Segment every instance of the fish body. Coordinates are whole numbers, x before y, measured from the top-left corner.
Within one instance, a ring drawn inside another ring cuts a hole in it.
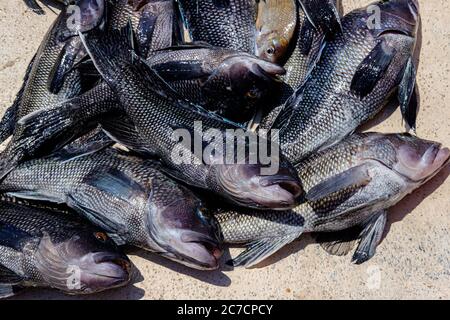
[[[292,206],[301,190],[290,165],[280,155],[277,170],[271,175],[264,175],[261,171],[262,166],[260,162],[250,164],[248,160],[243,164],[236,161],[224,161],[225,151],[213,154],[205,160],[204,154],[194,154],[188,138],[180,144],[178,139],[173,138],[174,130],[183,130],[183,134],[202,137],[206,141],[224,144],[225,130],[243,128],[236,124],[194,105],[188,103],[171,90],[152,69],[130,52],[130,46],[126,36],[130,32],[122,30],[116,34],[109,34],[107,38],[101,35],[88,37],[84,42],[103,77],[117,95],[124,109],[148,147],[153,148],[173,175],[191,185],[210,190],[235,203],[258,208],[270,207],[280,209]],[[237,160],[236,147],[231,155]],[[216,141],[211,135],[216,135],[218,131],[220,136]],[[178,158],[183,153],[183,162]],[[201,129],[195,123],[201,123]],[[249,179],[243,181],[242,176]],[[244,142],[244,147],[249,146]]]
[[[78,32],[84,32],[101,26],[104,21],[104,5],[103,0],[97,2],[93,0],[79,0],[75,3],[80,7],[80,18],[75,19],[69,8],[64,8],[48,31],[30,64],[25,75],[23,84],[12,106],[8,108],[1,123],[1,139],[2,143],[9,135],[20,135],[15,131],[16,123],[20,118],[33,112],[69,99],[77,95],[83,91],[87,84],[82,77],[79,70],[72,70],[73,65],[81,59],[85,54],[80,40],[77,36]],[[91,8],[92,1],[97,5]]]
[[[233,50],[205,45],[194,45],[181,46],[159,51],[147,60],[147,64],[154,70],[176,91],[184,98],[209,110],[217,113],[233,121],[242,122],[249,120],[256,106],[270,96],[271,92],[279,87],[278,77],[284,73],[284,69],[277,65],[267,62],[249,54]]]
[[[22,289],[28,287],[35,287],[54,288],[69,294],[83,294],[94,293],[125,285],[130,281],[130,274],[131,264],[126,256],[120,252],[107,235],[97,228],[88,225],[75,218],[70,214],[53,211],[47,209],[30,207],[12,203],[0,202],[0,298],[4,298],[14,295]]]
[[[209,43],[211,45],[245,52],[253,54],[255,49],[255,29],[257,6],[255,0],[177,0],[180,7],[182,16],[192,41],[201,41]]]
[[[289,47],[294,36],[297,23],[297,4],[295,0],[265,0],[258,3],[258,14],[256,24],[256,47],[255,54],[264,59],[275,63],[279,63],[283,62],[287,53]]]
[[[287,73],[282,77],[283,83],[281,87],[281,91],[273,109],[263,118],[259,127],[263,129],[269,129],[273,124],[275,120],[283,108],[286,102],[303,83],[320,58],[320,54],[325,42],[327,30],[332,29],[331,25],[326,31],[324,26],[326,21],[316,27],[310,19],[306,9],[318,11],[317,9],[303,6],[298,3],[296,7],[297,21],[294,33],[294,44],[289,47],[287,54],[288,58],[283,65]],[[339,15],[336,8],[336,1],[330,1],[329,9],[324,12],[335,12],[336,20],[340,22]],[[334,30],[333,34],[337,34],[340,30]],[[321,8],[327,8],[325,5]],[[318,4],[322,4],[319,0]]]
[[[398,0],[378,4],[381,11],[381,24],[372,29],[369,23],[370,15],[367,8],[356,10],[345,16],[342,21],[343,32],[335,36],[334,40],[327,42],[320,59],[305,82],[286,103],[272,128],[280,128],[280,141],[282,150],[290,161],[297,163],[316,150],[332,145],[354,131],[358,126],[371,118],[381,110],[395,90],[399,89],[399,99],[405,103],[409,103],[414,86],[415,78],[412,56],[414,50],[419,16],[418,9],[411,0]],[[415,107],[410,108],[405,105],[407,111],[403,114],[405,119],[409,119],[412,114],[416,112]]]
[[[323,151],[315,153],[297,167],[298,173],[306,192],[304,202],[292,210],[280,212],[269,211],[257,212],[249,210],[220,210],[216,217],[221,228],[225,243],[236,243],[248,245],[248,249],[235,259],[235,265],[253,266],[298,237],[303,233],[312,232],[334,233],[356,227],[363,231],[358,233],[355,238],[360,240],[360,244],[353,258],[354,262],[361,263],[372,257],[383,233],[386,214],[386,209],[392,206],[433,177],[449,162],[450,150],[436,143],[419,139],[409,135],[368,133],[352,135],[341,142]],[[342,244],[343,239],[337,239],[337,245]]]
[[[190,191],[174,182],[159,171],[156,163],[128,156],[112,149],[107,149],[90,154],[97,149],[90,150],[82,149],[82,153],[77,152],[76,147],[64,150],[52,157],[25,162],[6,177],[2,185],[3,190],[18,198],[64,203],[71,207],[96,225],[107,231],[119,244],[130,244],[162,255],[178,262],[200,269],[214,269],[218,267],[217,261],[221,254],[220,243],[214,225],[210,224],[207,215],[200,200]]]

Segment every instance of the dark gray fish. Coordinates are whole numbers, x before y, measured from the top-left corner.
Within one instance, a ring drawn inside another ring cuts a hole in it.
[[[120,252],[106,234],[97,228],[89,226],[69,214],[11,203],[0,202],[0,298],[6,298],[14,295],[25,287],[37,287],[52,288],[60,290],[67,294],[90,294],[126,285],[130,280],[130,274],[131,264],[126,256]]]
[[[386,209],[394,205],[434,176],[449,162],[450,150],[437,143],[423,140],[409,135],[368,133],[353,135],[334,146],[313,155],[302,163],[297,169],[306,192],[304,203],[289,211],[278,212],[272,211],[253,211],[246,209],[220,210],[216,217],[221,228],[225,243],[238,244],[246,244],[248,249],[234,260],[234,265],[252,266],[260,262],[304,233],[311,232],[319,232],[329,234],[358,227],[358,231],[352,240],[360,240],[352,261],[358,264],[366,261],[372,257],[383,233],[386,221]],[[351,250],[353,242],[341,238],[336,241],[322,244],[327,251],[341,256]]]
[[[319,59],[325,40],[327,33],[331,39],[331,34],[333,35],[339,32],[340,28],[329,26],[327,27],[323,26],[331,21],[337,21],[337,25],[340,26],[340,21],[339,14],[336,7],[336,1],[324,0],[314,2],[321,8],[312,7],[312,3],[307,6],[298,4],[296,9],[297,15],[297,22],[294,37],[295,41],[294,45],[287,49],[291,51],[286,54],[289,57],[284,64],[286,73],[282,78],[284,83],[281,87],[281,93],[275,107],[264,118],[261,122],[260,128],[265,129],[269,129],[283,108],[286,102],[303,83]],[[313,16],[312,11],[317,13],[321,12],[324,15],[322,20],[316,17],[315,23],[309,18]],[[333,19],[327,18],[334,15]],[[307,13],[304,8],[309,9]],[[322,21],[320,24],[317,20]]]
[[[147,64],[154,70],[176,91],[184,98],[209,110],[217,113],[233,121],[242,123],[248,121],[253,114],[256,106],[269,97],[279,86],[279,77],[285,72],[282,67],[260,59],[252,55],[229,49],[198,44],[174,47],[158,52],[147,60]]]
[[[275,175],[266,175],[261,170],[271,165],[261,164],[259,155],[255,164],[250,163],[251,155],[246,151],[243,161],[237,162],[238,143],[247,150],[251,149],[248,141],[234,141],[231,159],[224,160],[225,152],[212,153],[207,162],[200,154],[201,159],[192,154],[192,146],[186,141],[181,142],[173,137],[174,130],[180,129],[190,137],[201,137],[200,153],[205,150],[203,144],[207,141],[226,144],[226,130],[243,128],[238,125],[203,109],[184,100],[162,81],[160,77],[139,58],[131,52],[125,36],[130,34],[128,28],[119,32],[110,32],[105,36],[91,34],[85,42],[101,74],[119,98],[121,111],[131,120],[135,134],[139,136],[142,148],[151,150],[161,158],[165,164],[165,170],[178,179],[193,186],[210,190],[237,204],[257,208],[285,209],[294,206],[297,198],[302,192],[300,184],[291,165],[281,156],[272,155],[272,164],[276,164]],[[69,104],[63,109],[56,109],[41,118],[42,114],[34,115],[22,119],[20,124],[24,126],[25,137],[17,146],[6,164],[10,167],[37,152],[36,148],[45,144],[49,146],[60,143],[64,135],[74,135],[90,121],[101,122],[102,115],[112,113],[111,104],[88,102],[84,105]],[[178,151],[186,157],[181,161],[173,154]],[[122,121],[116,121],[115,127],[123,127]],[[213,138],[218,129],[220,136],[218,141]],[[263,139],[259,139],[259,146],[269,141]],[[97,102],[107,96],[95,96]],[[195,122],[201,122],[202,129],[197,126]],[[253,133],[248,133],[250,137],[255,137]]]
[[[101,108],[108,104],[112,110],[119,104],[114,94],[106,84],[102,83],[87,92],[72,99],[68,99],[80,93],[78,82],[80,73],[84,74],[94,71],[94,80],[98,81],[99,75],[92,63],[87,62],[77,64],[75,68],[65,79],[65,88],[59,92],[59,96],[67,91],[73,93],[52,99],[47,97],[54,97],[44,86],[55,63],[57,53],[49,50],[54,47],[50,45],[46,55],[38,54],[40,66],[37,72],[33,70],[38,67],[32,63],[27,71],[24,85],[16,99],[13,106],[8,109],[1,123],[0,137],[5,139],[14,132],[13,138],[6,149],[1,155],[2,165],[0,176],[4,176],[14,165],[25,158],[39,156],[36,152],[40,150],[40,154],[47,154],[62,146],[61,141],[69,140],[76,138],[75,133],[84,134],[95,128],[97,124],[88,125],[83,128],[79,127],[74,131],[65,132],[63,136],[59,136],[50,139],[50,133],[36,137],[27,137],[20,127],[15,130],[16,122],[24,116],[31,117],[36,113],[43,112],[48,109],[51,114],[53,108],[65,107],[73,111],[75,105],[83,106],[87,104],[98,104]],[[131,21],[135,26],[136,41],[135,47],[141,54],[150,53],[170,45],[172,37],[171,32],[166,32],[172,25],[173,21],[164,17],[172,15],[168,3],[173,3],[169,0],[149,1],[143,1],[144,5],[137,11],[125,0],[111,0],[108,4],[106,32],[119,28]],[[156,15],[162,12],[163,20]],[[153,32],[159,35],[154,39]],[[60,34],[65,30],[62,25]],[[39,140],[35,142],[30,142],[35,138]],[[61,132],[66,127],[61,125]],[[75,41],[78,37],[70,38]],[[64,24],[62,20],[59,24]],[[161,35],[165,35],[165,40]]]
[[[414,90],[415,80],[415,68],[412,60],[416,41],[416,35],[419,19],[418,7],[415,0],[396,0],[392,1],[376,3],[380,11],[380,21],[372,26],[373,13],[367,8],[356,10],[345,16],[342,21],[343,33],[336,35],[334,40],[328,42],[323,50],[320,61],[315,67],[306,81],[287,102],[272,128],[280,128],[281,148],[289,160],[295,164],[313,152],[336,143],[354,131],[360,125],[374,116],[384,107],[392,93],[398,89],[398,96],[402,106],[403,116],[411,127],[415,126],[416,105],[409,104]]]
[[[81,7],[79,18],[74,18],[67,8],[62,11],[50,28],[26,72],[23,85],[11,107],[7,110],[1,124],[1,142],[14,133],[15,125],[20,118],[32,112],[58,103],[74,97],[83,90],[83,83],[79,72],[75,70],[71,72],[71,67],[84,55],[80,39],[76,36],[78,32],[84,32],[102,26],[104,10],[103,0],[79,0],[75,3]],[[94,1],[97,5],[98,10],[93,12],[91,7]],[[68,21],[74,22],[71,28]]]
[[[107,32],[125,27],[130,22],[131,22],[137,43],[135,48],[141,56],[146,58],[152,55],[155,51],[169,47],[173,45],[173,34],[178,32],[175,17],[174,2],[171,0],[112,0],[108,14]]]
[[[204,41],[211,45],[245,52],[253,54],[255,50],[255,29],[257,6],[255,0],[177,0],[181,10],[181,14],[190,35],[190,41]]]
[[[120,153],[112,148],[96,152],[98,146],[93,144],[94,149],[82,148],[81,152],[75,148],[65,150],[53,156],[42,159],[32,160],[21,165],[11,172],[3,181],[0,189],[17,198],[65,203],[99,227],[106,231],[119,244],[130,244],[159,254],[170,259],[197,269],[216,269],[222,252],[217,229],[200,200],[191,192],[159,172],[157,163],[143,160]]]

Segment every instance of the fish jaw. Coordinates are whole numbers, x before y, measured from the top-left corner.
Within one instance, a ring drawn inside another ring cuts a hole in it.
[[[120,287],[126,285],[130,280],[131,276],[130,272],[131,268],[131,263],[124,255],[103,253],[91,253],[84,257],[83,258],[83,263],[81,266],[81,275],[80,280],[82,288],[85,288],[84,293],[90,293],[99,292],[108,289]],[[86,263],[86,267],[82,266]]]
[[[450,149],[446,148],[441,148],[439,144],[433,144],[427,148],[425,152],[421,154],[409,146],[399,146],[397,158],[398,162],[393,166],[396,171],[414,181],[420,181],[427,180],[436,174],[450,159]]]
[[[153,244],[153,249],[165,257],[179,263],[198,270],[216,270],[219,266],[219,260],[223,253],[219,229],[217,223],[214,218],[210,218],[208,213],[199,200],[188,189],[180,188],[184,193],[180,195],[175,195],[176,199],[167,205],[160,205],[157,200],[149,199],[147,226],[149,235]]]
[[[275,175],[265,175],[261,174],[261,166],[255,165],[236,164],[234,165],[225,165],[215,166],[215,174],[216,190],[235,203],[242,206],[258,209],[286,210],[295,207],[298,199],[303,192],[303,188],[295,171],[287,167],[282,167]]]

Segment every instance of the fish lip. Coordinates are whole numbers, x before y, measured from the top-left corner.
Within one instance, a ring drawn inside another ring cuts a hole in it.
[[[193,263],[190,266],[198,269],[199,267],[204,270],[213,270],[218,268],[218,262],[223,254],[223,248],[219,240],[211,236],[205,234],[194,232],[189,231],[182,234],[181,239],[184,243],[188,243],[195,244],[207,253],[209,258],[213,259],[209,261],[203,261],[196,259],[192,256],[189,256],[183,253],[178,253],[183,257],[185,261]]]
[[[410,181],[418,183],[424,183],[432,178],[450,162],[450,149],[442,147],[442,144],[437,142],[431,142],[424,152],[419,155],[417,159],[412,160],[408,159],[408,146],[404,147],[400,146],[399,149],[398,161],[391,169]],[[405,151],[405,156],[399,154]]]
[[[239,205],[251,208],[258,209],[286,210],[291,209],[297,205],[300,195],[304,193],[302,184],[297,174],[291,173],[287,168],[281,168],[277,174],[273,175],[260,175],[258,167],[251,166],[244,166],[232,165],[229,167],[224,166],[216,172],[216,182],[222,188],[221,192],[225,192],[229,199]]]

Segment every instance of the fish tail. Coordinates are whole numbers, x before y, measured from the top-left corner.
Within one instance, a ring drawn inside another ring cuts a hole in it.
[[[13,104],[12,106],[8,108],[4,114],[4,115],[0,122],[0,143],[3,143],[7,138],[13,134],[15,126],[17,112],[18,110],[18,106],[17,104]]]
[[[41,6],[35,1],[37,0],[24,0],[25,4],[35,13],[39,15],[44,15],[45,13]]]
[[[88,33],[86,36],[80,33],[80,37],[89,55],[93,61],[96,68],[108,84],[113,85],[119,80],[122,74],[117,70],[122,70],[124,66],[132,64],[135,60],[139,59],[134,51],[134,37],[131,22],[129,22],[126,26],[121,29],[106,33],[99,30],[94,30]]]

